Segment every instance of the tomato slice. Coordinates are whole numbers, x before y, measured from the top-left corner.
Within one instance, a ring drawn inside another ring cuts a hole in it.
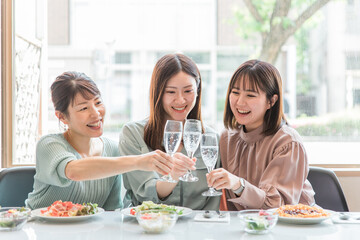
[[[60,200],[58,201],[56,201],[50,206],[45,210],[41,210],[41,214],[43,214],[56,217],[64,217],[75,216],[77,212],[78,211],[82,209],[84,207],[80,204],[75,204],[70,201],[67,201],[63,202]]]
[[[135,209],[133,207],[131,210],[130,208],[130,213],[131,215],[135,215],[136,213]]]
[[[259,215],[260,216],[264,216],[271,215],[269,213],[263,210],[260,210]]]

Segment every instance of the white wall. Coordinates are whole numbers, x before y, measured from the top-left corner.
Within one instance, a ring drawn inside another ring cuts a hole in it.
[[[360,212],[360,188],[356,186],[360,186],[360,176],[358,177],[339,177],[339,180],[344,192],[348,205],[350,211]]]

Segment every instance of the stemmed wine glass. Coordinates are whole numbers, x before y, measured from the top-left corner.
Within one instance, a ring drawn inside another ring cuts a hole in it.
[[[164,131],[164,146],[167,153],[168,154],[172,157],[177,150],[181,142],[182,136],[182,123],[181,121],[167,120]],[[170,174],[161,177],[160,180],[163,181],[175,183],[177,182],[172,178]]]
[[[213,170],[215,165],[218,158],[218,148],[217,135],[214,133],[203,133],[201,137],[200,147],[202,158],[204,162],[207,167],[209,173]],[[217,191],[213,188],[209,186],[209,189],[201,194],[204,196],[218,196],[222,195],[222,192]]]
[[[193,158],[195,152],[199,145],[200,140],[202,131],[201,121],[194,119],[188,119],[185,121],[184,130],[184,137],[183,135],[184,146],[187,152],[188,157]],[[188,170],[187,173],[180,177],[179,179],[186,182],[194,182],[198,181],[198,178],[192,174],[190,170]]]

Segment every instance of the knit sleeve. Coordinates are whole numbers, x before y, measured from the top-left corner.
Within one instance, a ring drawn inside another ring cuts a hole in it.
[[[261,208],[265,209],[278,207],[284,204],[298,204],[308,172],[308,166],[306,154],[302,144],[295,142],[291,142],[279,148],[274,152],[273,157],[262,176],[258,186],[253,185],[246,181],[244,190],[240,197],[229,200],[231,201],[240,204],[246,208]]]
[[[70,185],[72,181],[66,177],[65,172],[65,168],[68,162],[77,159],[74,153],[70,152],[66,143],[57,138],[53,136],[45,136],[37,143],[36,154],[37,174],[36,176],[38,180],[46,184],[48,184],[61,187],[65,187]]]

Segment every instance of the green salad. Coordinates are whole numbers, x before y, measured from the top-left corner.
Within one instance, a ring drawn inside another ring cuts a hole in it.
[[[265,217],[255,217],[257,218],[250,217],[246,217],[247,223],[248,230],[249,229],[251,230],[255,230],[259,231],[260,230],[264,230],[268,229],[269,225],[270,225],[268,221]]]
[[[90,215],[94,214],[98,212],[98,204],[94,203],[83,203],[83,208],[82,208],[78,211],[76,215],[79,216],[86,215]]]
[[[156,204],[151,201],[145,201],[140,205],[131,209],[130,212],[131,215],[135,215],[137,212],[145,210],[158,210],[162,212],[167,211],[175,211],[178,215],[182,215],[183,213],[183,209],[180,209],[176,207],[173,205],[160,204]]]

